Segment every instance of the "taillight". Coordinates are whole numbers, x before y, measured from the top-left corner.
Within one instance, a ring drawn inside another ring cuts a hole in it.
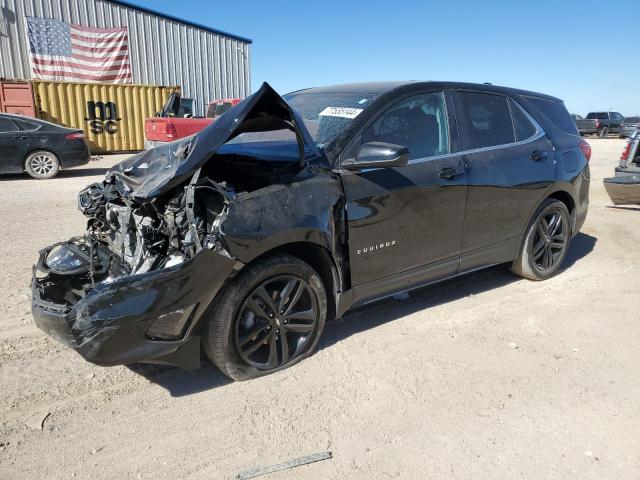
[[[83,132],[75,132],[77,133],[72,133],[65,136],[65,139],[70,140],[75,140],[84,139],[85,137]]]
[[[595,123],[595,127],[598,128],[600,127],[600,124],[599,119],[596,119]]]
[[[165,133],[167,138],[170,139],[177,139],[177,131],[174,125],[172,124],[165,124]]]
[[[584,142],[580,143],[580,148],[586,159],[588,161],[590,160],[592,151],[591,147],[589,143],[582,141]]]
[[[629,153],[630,155],[631,145],[631,141],[628,141],[626,144],[621,156],[620,159],[624,161],[628,161]]]

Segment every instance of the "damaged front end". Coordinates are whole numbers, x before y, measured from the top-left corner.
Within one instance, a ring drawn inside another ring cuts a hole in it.
[[[86,359],[99,365],[115,365],[142,361],[175,364],[185,367],[198,367],[200,353],[199,320],[223,285],[242,268],[243,263],[230,252],[224,237],[224,223],[240,193],[269,185],[276,178],[299,171],[304,164],[307,133],[300,128],[301,120],[266,83],[258,92],[233,108],[200,134],[135,155],[111,169],[103,182],[90,185],[79,194],[78,207],[88,219],[86,234],[43,249],[34,270],[32,285],[32,309],[35,321],[42,330],[78,351]],[[268,174],[242,175],[233,165],[239,155],[219,155],[220,167],[210,165],[210,160],[226,142],[243,132],[273,131],[284,128],[294,132],[298,141],[299,155],[294,167],[289,163],[279,170],[271,167]],[[224,179],[225,175],[236,181],[231,185]]]
[[[36,322],[43,330],[79,351],[87,359],[97,364],[110,365],[163,358],[165,362],[194,367],[199,364],[199,340],[192,330],[195,323],[225,280],[243,265],[231,257],[219,241],[220,224],[224,220],[233,191],[207,179],[199,179],[199,171],[189,184],[166,195],[141,203],[131,201],[115,192],[113,184],[92,184],[79,194],[79,209],[89,217],[86,235],[44,249],[34,270],[33,291],[33,311]]]

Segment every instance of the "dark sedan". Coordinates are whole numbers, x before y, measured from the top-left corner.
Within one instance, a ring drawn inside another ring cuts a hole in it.
[[[33,118],[10,114],[0,114],[0,174],[7,173],[21,173],[25,171],[32,177],[38,179],[47,179],[55,177],[61,169],[89,163],[90,156],[88,148],[85,142],[84,131],[68,128]]]

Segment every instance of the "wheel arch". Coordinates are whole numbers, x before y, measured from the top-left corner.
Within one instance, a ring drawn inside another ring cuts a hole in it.
[[[548,199],[553,198],[565,204],[571,216],[572,230],[575,228],[576,220],[576,202],[573,196],[568,190],[562,188],[558,188],[543,195],[539,201],[531,211],[524,226],[522,233],[523,235],[543,203]]]
[[[324,246],[317,243],[306,241],[296,241],[283,244],[269,250],[254,258],[243,267],[244,268],[267,257],[280,253],[285,253],[295,257],[309,264],[319,275],[324,285],[327,296],[327,320],[335,318],[337,307],[337,299],[338,295],[343,289],[342,283],[343,276],[331,251]]]

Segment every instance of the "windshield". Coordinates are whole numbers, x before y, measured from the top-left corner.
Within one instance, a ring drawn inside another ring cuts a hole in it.
[[[302,118],[306,127],[318,148],[322,148],[329,143],[361,113],[365,107],[373,101],[378,95],[372,93],[344,92],[325,92],[299,91],[284,96],[285,100],[294,107]]]

